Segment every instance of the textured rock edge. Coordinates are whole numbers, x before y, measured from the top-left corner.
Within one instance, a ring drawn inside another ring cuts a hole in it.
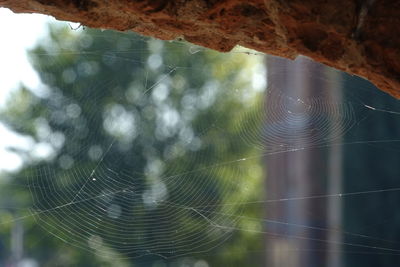
[[[300,55],[307,56],[317,61],[343,71],[363,77],[372,82],[379,88],[395,97],[400,99],[400,0],[384,0],[380,1],[368,0],[328,0],[324,1],[312,0],[0,0],[0,6],[9,8],[18,13],[38,13],[51,15],[58,19],[77,22],[90,27],[123,31],[133,31],[145,35],[167,40],[182,38],[192,43],[224,52],[231,50],[236,44],[269,54],[293,59]]]

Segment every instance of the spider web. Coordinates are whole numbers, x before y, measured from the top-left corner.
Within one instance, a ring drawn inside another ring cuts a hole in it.
[[[361,140],[354,134],[359,126],[376,113],[398,116],[399,111],[386,109],[374,104],[373,98],[361,99],[352,92],[347,94],[345,99],[332,99],[327,89],[322,87],[318,96],[303,97],[286,94],[269,81],[265,90],[264,55],[244,49],[238,49],[224,55],[178,41],[165,43],[125,33],[114,33],[91,30],[91,35],[69,32],[71,36],[32,52],[33,57],[46,63],[36,66],[44,84],[48,87],[38,99],[46,104],[45,115],[35,121],[42,139],[54,146],[47,161],[32,161],[25,174],[33,204],[28,213],[15,220],[35,217],[38,224],[55,237],[71,245],[98,254],[124,258],[136,258],[150,255],[165,258],[210,251],[231,239],[234,234],[241,231],[261,235],[278,236],[283,234],[266,230],[263,226],[271,224],[325,232],[338,232],[344,236],[357,237],[357,242],[339,241],[340,246],[363,249],[369,253],[398,255],[400,250],[392,247],[395,241],[356,232],[281,221],[249,215],[246,210],[271,203],[362,196],[400,191],[400,187],[267,199],[261,193],[263,160],[274,155],[337,146],[390,144],[394,151],[399,140],[382,138]],[[299,235],[290,235],[294,238],[326,243],[332,241]],[[211,82],[187,81],[195,77],[192,73],[213,78]],[[63,83],[72,93],[59,87],[59,78],[51,74],[56,68]],[[340,83],[323,74],[316,76],[317,80]],[[213,62],[213,57],[223,57],[211,67],[202,65],[206,60]],[[254,76],[243,68],[247,63],[260,76]],[[76,68],[65,68],[67,60],[76,60]],[[278,69],[269,71],[269,78],[284,71]],[[353,136],[353,140],[342,142],[343,135]],[[133,73],[127,81],[122,70]],[[371,241],[384,242],[382,246],[371,245]],[[93,43],[101,43],[100,48],[92,49]],[[185,62],[184,57],[191,57],[190,63]],[[81,103],[76,103],[75,99],[86,99]],[[118,66],[116,72],[109,66]],[[98,76],[108,72],[110,76]]]

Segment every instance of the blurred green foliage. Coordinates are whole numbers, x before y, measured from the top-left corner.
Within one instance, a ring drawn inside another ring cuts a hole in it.
[[[49,37],[28,53],[42,81],[41,88],[22,88],[15,92],[2,114],[2,121],[17,133],[34,138],[36,144],[28,150],[16,150],[26,163],[2,189],[14,206],[23,209],[2,212],[1,234],[5,237],[14,223],[11,217],[28,216],[23,219],[25,230],[25,255],[38,260],[41,266],[167,266],[202,266],[202,260],[212,266],[260,266],[262,261],[262,237],[254,231],[244,231],[239,229],[257,229],[257,222],[244,219],[248,217],[259,217],[262,212],[262,205],[244,206],[236,203],[261,199],[263,171],[259,161],[260,152],[243,142],[240,135],[244,130],[257,131],[261,123],[248,125],[247,119],[255,110],[257,101],[262,101],[262,93],[252,89],[251,78],[245,70],[256,64],[262,64],[262,58],[241,53],[223,54],[194,47],[183,42],[162,42],[133,34],[88,29],[77,33],[67,28],[50,27]]]

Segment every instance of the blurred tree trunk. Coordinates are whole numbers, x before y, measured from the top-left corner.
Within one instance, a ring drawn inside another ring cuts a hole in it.
[[[274,93],[266,95],[266,107],[282,102],[280,118],[266,116],[266,125],[276,124],[293,123],[287,133],[281,132],[283,136],[276,136],[276,141],[281,137],[281,144],[277,143],[266,144],[267,151],[282,151],[287,147],[288,152],[267,155],[266,164],[267,171],[266,190],[267,200],[280,200],[266,203],[266,215],[269,220],[282,223],[267,222],[265,228],[268,233],[266,237],[266,267],[337,267],[341,266],[340,254],[338,253],[341,236],[337,231],[318,231],[309,227],[314,227],[334,229],[340,229],[341,221],[341,198],[306,198],[310,196],[333,194],[341,191],[341,148],[337,146],[321,148],[311,148],[318,145],[316,142],[327,134],[323,128],[313,127],[313,120],[317,119],[306,109],[302,110],[297,106],[298,102],[309,104],[318,99],[328,104],[340,101],[341,95],[336,76],[339,74],[305,58],[300,58],[294,61],[273,57],[269,57],[267,62],[269,90],[275,91],[279,90],[279,100]],[[298,139],[292,142],[286,137],[297,132],[315,131],[304,139],[299,133]],[[288,120],[287,113],[298,112],[297,120]],[[341,118],[333,116],[328,118],[330,123]],[[324,116],[328,115],[322,112],[317,116]],[[296,152],[290,149],[296,147]],[[296,200],[283,200],[292,198]]]

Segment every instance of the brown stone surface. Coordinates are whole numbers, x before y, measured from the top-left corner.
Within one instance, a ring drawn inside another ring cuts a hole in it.
[[[221,51],[230,51],[236,44],[270,54],[291,58],[300,54],[341,70],[364,77],[381,89],[400,99],[400,1],[396,0],[261,0],[0,0],[0,6],[7,7],[17,12],[50,14],[58,19],[78,22],[91,27],[113,29],[124,31],[129,30],[166,40],[181,37],[193,43]]]

